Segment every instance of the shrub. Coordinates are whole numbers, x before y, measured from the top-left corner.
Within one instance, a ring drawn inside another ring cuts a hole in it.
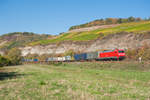
[[[140,56],[141,58],[142,56],[142,60],[150,60],[150,46],[149,46],[146,44],[144,44],[141,48],[135,49],[128,49],[126,52],[127,58],[129,59],[138,60]]]
[[[128,49],[126,52],[127,58],[130,59],[136,60],[138,58],[136,57],[138,53],[136,49]]]
[[[0,67],[7,66],[11,64],[10,60],[0,55]]]
[[[69,50],[64,53],[65,57],[66,56],[70,55],[72,58],[73,56],[75,53],[76,52],[72,49]]]
[[[21,52],[18,48],[14,48],[10,50],[9,50],[6,56],[8,60],[9,59],[10,60],[12,65],[17,65],[21,64],[21,58],[22,60]]]

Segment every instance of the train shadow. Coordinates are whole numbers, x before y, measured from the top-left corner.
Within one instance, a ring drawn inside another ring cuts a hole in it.
[[[121,58],[117,59],[96,59],[96,61],[121,61],[125,59],[126,58]]]
[[[0,72],[0,81],[4,81],[3,80],[16,78],[24,75],[25,74],[19,74],[16,72]]]

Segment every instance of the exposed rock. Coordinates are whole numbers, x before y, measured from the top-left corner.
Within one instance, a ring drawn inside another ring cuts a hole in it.
[[[0,55],[4,55],[4,52],[2,51],[0,51]]]
[[[108,36],[103,38],[104,39],[100,39],[89,41],[80,42],[76,41],[76,42],[67,41],[59,43],[55,43],[51,44],[45,46],[39,45],[32,47],[27,47],[21,48],[22,52],[23,57],[24,56],[30,53],[31,54],[40,54],[38,55],[47,54],[59,54],[67,52],[69,50],[74,50],[76,52],[80,51],[81,52],[87,52],[96,51],[102,49],[112,49],[116,48],[125,49],[132,48],[136,48],[140,47],[146,43],[146,44],[150,45],[150,35],[149,33],[145,34],[138,34],[128,33],[124,32],[126,33],[121,33],[109,35]]]

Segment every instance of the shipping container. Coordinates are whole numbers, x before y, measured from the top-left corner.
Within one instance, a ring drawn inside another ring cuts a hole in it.
[[[58,57],[53,57],[53,61],[58,61]]]
[[[26,59],[27,62],[32,62],[34,60],[30,59]]]
[[[76,54],[74,55],[74,59],[79,61],[80,60],[87,60],[87,54],[85,53],[81,53],[83,54]]]
[[[51,57],[46,60],[48,61],[53,61],[53,57]]]
[[[63,61],[65,61],[67,59],[64,57],[62,57]]]
[[[65,61],[65,57],[57,57],[58,61]]]
[[[58,61],[62,61],[62,57],[58,57],[58,59],[57,57]]]
[[[48,59],[48,58],[46,58],[45,60],[47,63]]]
[[[65,56],[65,61],[71,61],[72,59],[72,57],[70,56]]]
[[[37,59],[33,59],[34,62],[37,62],[39,60]]]
[[[90,52],[88,53],[87,54],[87,60],[93,60],[97,58],[98,58],[99,52]]]

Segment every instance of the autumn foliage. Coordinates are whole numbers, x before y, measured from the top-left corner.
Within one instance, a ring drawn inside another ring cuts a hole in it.
[[[69,31],[70,30],[78,29],[82,28],[94,26],[107,25],[114,24],[118,24],[132,22],[137,22],[145,20],[150,20],[148,19],[142,19],[138,17],[139,18],[131,17],[133,16],[126,18],[112,18],[100,19],[92,21],[91,22],[79,25],[77,25],[70,27]]]
[[[143,46],[137,49],[129,49],[126,51],[127,59],[138,60],[140,56],[142,59],[142,60],[147,61],[145,60],[150,60],[150,46],[145,43]]]
[[[0,55],[0,67],[12,65],[20,65],[22,63],[21,60],[22,59],[21,52],[19,49],[15,48],[14,48],[10,50],[3,56]]]

